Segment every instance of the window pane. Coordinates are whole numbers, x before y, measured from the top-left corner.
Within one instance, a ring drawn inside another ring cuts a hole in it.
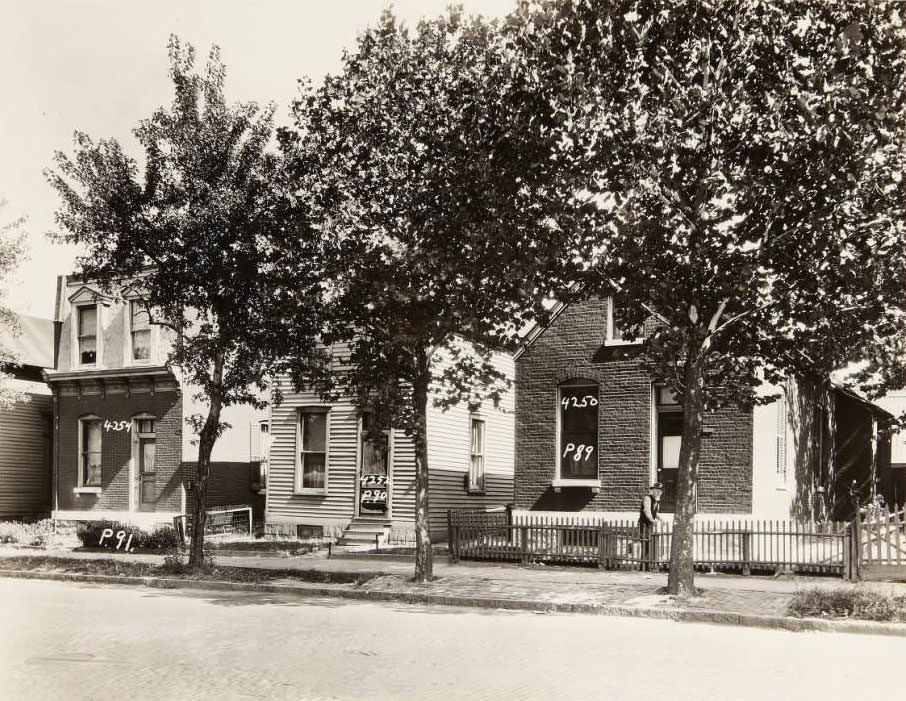
[[[483,454],[484,436],[484,421],[476,419],[471,420],[471,450],[472,454]]]
[[[151,334],[150,330],[142,330],[132,332],[132,354],[134,360],[148,360],[151,356]]]
[[[679,458],[681,443],[681,436],[663,436],[662,441],[662,468],[667,469],[677,469],[679,466]]]
[[[79,315],[78,334],[80,337],[87,336],[96,336],[97,330],[97,309],[95,305],[88,307],[79,307],[78,310]]]
[[[154,423],[155,423],[153,419],[138,419],[137,423],[138,425],[138,433],[154,433],[155,429]]]
[[[598,388],[590,387],[562,387],[560,391],[560,477],[564,479],[594,479],[598,478],[597,467]]]
[[[361,453],[362,459],[361,474],[366,475],[387,475],[388,452],[385,446],[378,441],[368,440],[363,435],[362,440]]]
[[[141,439],[141,472],[155,472],[156,443],[155,439]]]
[[[96,336],[91,336],[87,337],[79,337],[79,344],[80,362],[83,364],[91,364],[96,363]]]
[[[145,306],[142,302],[132,300],[130,303],[131,311],[131,327],[133,331],[146,330],[150,328],[150,315]]]
[[[320,412],[316,413],[301,413],[302,429],[302,448],[306,451],[319,451],[324,452],[326,449],[326,412]]]
[[[302,453],[301,457],[302,467],[302,487],[312,489],[323,489],[325,485],[325,469],[326,457],[325,453]]]

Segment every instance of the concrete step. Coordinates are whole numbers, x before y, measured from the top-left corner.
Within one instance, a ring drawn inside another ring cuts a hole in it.
[[[389,522],[353,519],[338,541],[338,545],[374,545],[376,536],[378,544],[384,544],[389,533],[390,526]]]

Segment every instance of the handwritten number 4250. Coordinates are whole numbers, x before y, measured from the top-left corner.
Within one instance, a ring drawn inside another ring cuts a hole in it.
[[[580,398],[573,396],[562,397],[561,404],[564,410],[571,408],[582,408],[590,406],[598,406],[598,399],[591,395],[585,395]]]

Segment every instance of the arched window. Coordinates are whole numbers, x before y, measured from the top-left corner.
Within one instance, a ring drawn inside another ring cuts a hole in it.
[[[558,452],[557,470],[559,480],[598,480],[598,426],[599,384],[592,380],[576,379],[561,384],[558,389]]]

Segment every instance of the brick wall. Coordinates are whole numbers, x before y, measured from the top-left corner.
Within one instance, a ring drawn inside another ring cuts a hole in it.
[[[129,506],[131,443],[132,437],[130,429],[118,431],[105,430],[102,436],[102,491],[100,495],[72,493],[78,483],[79,451],[79,418],[86,415],[95,415],[111,422],[128,421],[137,414],[146,413],[157,417],[156,432],[157,511],[179,511],[181,507],[181,476],[182,408],[180,392],[158,391],[153,395],[145,393],[69,396],[59,396],[57,433],[58,483],[58,509],[83,511],[112,509],[127,510]]]
[[[607,309],[606,300],[591,300],[569,306],[517,361],[516,381],[516,467],[515,496],[517,508],[543,510],[636,510],[651,479],[651,380],[634,359],[632,346],[603,347]],[[703,439],[699,473],[698,505],[701,513],[751,512],[752,494],[752,412],[729,408],[706,417],[705,426],[714,432]],[[550,484],[556,473],[557,388],[561,382],[582,378],[599,383],[598,468],[602,487],[599,494],[580,488],[565,488],[557,495]]]
[[[251,490],[252,478],[251,470],[253,466],[248,462],[228,462],[216,461],[211,463],[205,499],[205,509],[211,509],[220,506],[232,506],[245,505],[253,507],[253,519],[257,521],[264,520],[265,495]],[[188,479],[192,479],[197,469],[197,462],[184,462],[184,470]]]

